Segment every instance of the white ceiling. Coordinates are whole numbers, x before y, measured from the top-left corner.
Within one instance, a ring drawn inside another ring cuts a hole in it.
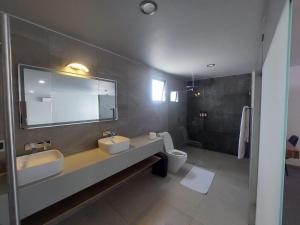
[[[251,72],[254,68],[256,59],[259,36],[260,21],[262,16],[263,0],[156,0],[158,7],[157,13],[152,16],[146,16],[139,11],[140,0],[55,0],[48,1],[25,0],[1,0],[0,9],[50,28],[92,43],[104,48],[172,74],[183,75],[190,75],[193,70],[196,75],[207,76],[216,76],[240,74]],[[215,63],[216,68],[207,68],[206,64]]]

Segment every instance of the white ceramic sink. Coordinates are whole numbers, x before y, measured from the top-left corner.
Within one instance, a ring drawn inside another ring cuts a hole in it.
[[[129,149],[130,139],[122,136],[111,136],[113,137],[109,137],[98,140],[98,144],[99,148],[111,154],[115,154]]]
[[[18,185],[20,186],[36,181],[40,180],[59,173],[63,170],[64,164],[64,157],[62,153],[58,150],[48,150],[41,152],[35,153],[23,156],[17,157],[16,163],[17,165],[17,169]]]

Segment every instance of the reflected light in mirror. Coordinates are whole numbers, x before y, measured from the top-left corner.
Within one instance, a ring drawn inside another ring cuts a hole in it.
[[[71,63],[67,65],[66,68],[67,70],[71,70],[69,69],[73,70],[68,72],[76,71],[74,72],[78,73],[82,72],[84,73],[88,73],[89,71],[89,70],[85,65],[78,63]]]

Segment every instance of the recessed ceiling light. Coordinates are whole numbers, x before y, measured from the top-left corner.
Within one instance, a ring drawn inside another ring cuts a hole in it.
[[[39,80],[38,83],[43,84],[45,84],[47,82],[43,80]]]
[[[34,90],[29,90],[29,93],[32,94],[34,93]]]
[[[215,64],[208,64],[207,67],[215,67]]]
[[[142,1],[140,4],[140,8],[141,12],[147,15],[152,15],[156,12],[158,8],[157,4],[153,1],[145,0],[146,1]]]

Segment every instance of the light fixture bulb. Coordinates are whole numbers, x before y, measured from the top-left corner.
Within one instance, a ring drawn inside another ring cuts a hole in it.
[[[71,63],[69,64],[65,67],[70,68],[77,71],[81,71],[87,73],[89,72],[89,70],[85,65],[78,63]]]
[[[152,15],[156,12],[158,8],[156,3],[154,1],[146,0],[144,2],[143,0],[140,4],[140,8],[141,12],[147,15]]]

